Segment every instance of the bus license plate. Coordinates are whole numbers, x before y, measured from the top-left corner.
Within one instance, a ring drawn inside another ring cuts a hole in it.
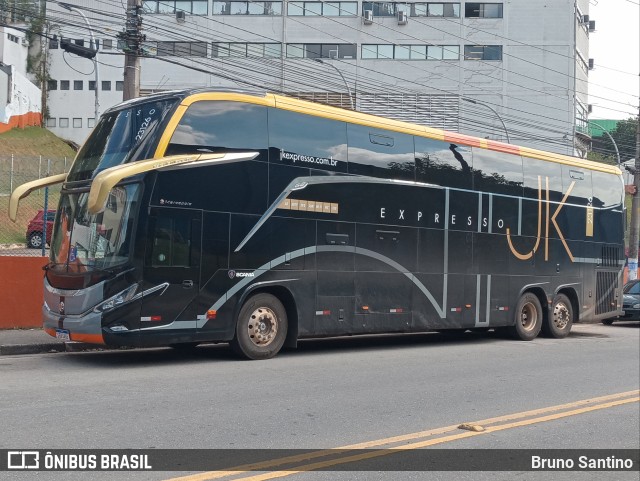
[[[56,329],[56,338],[65,341],[70,341],[70,331],[65,329]]]

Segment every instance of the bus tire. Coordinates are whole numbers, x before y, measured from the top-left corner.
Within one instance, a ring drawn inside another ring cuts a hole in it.
[[[615,319],[613,318],[608,318],[610,319],[605,319],[600,322],[604,325],[612,325]]]
[[[517,304],[515,312],[515,324],[509,328],[511,336],[515,339],[526,341],[530,341],[536,338],[542,327],[543,316],[542,309],[539,299],[534,294],[527,292],[520,297]]]
[[[573,321],[573,307],[568,297],[563,294],[559,294],[554,297],[550,314],[547,321],[543,323],[542,330],[545,336],[555,338],[564,338],[568,336],[572,327]]]
[[[236,330],[234,338],[231,342],[232,349],[242,357],[253,360],[266,359],[272,358],[280,351],[286,338],[288,325],[286,310],[280,301],[271,294],[259,293],[246,300],[239,312],[236,324]]]

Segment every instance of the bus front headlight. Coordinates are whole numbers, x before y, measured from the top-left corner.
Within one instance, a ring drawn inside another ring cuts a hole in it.
[[[118,307],[123,304],[129,301],[134,297],[139,285],[135,284],[113,296],[99,304],[94,308],[94,312],[103,313],[111,310]]]

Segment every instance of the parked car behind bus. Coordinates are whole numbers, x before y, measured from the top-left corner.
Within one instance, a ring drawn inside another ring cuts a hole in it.
[[[43,218],[44,214],[44,210],[39,210],[36,214],[33,219],[30,220],[27,227],[26,236],[27,246],[30,248],[41,248],[44,241],[46,244],[50,244],[53,223],[56,211],[54,210],[48,210],[46,216],[46,237],[43,235],[45,231]]]
[[[626,283],[623,288],[623,307],[624,313],[623,317],[606,319],[602,321],[603,324],[610,325],[615,321],[625,320],[640,320],[640,280],[634,280]]]

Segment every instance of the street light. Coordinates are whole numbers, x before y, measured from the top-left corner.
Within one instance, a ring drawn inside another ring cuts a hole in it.
[[[485,106],[486,107],[492,111],[500,121],[501,122],[504,129],[506,135],[507,143],[510,143],[509,135],[506,126],[501,117],[491,106],[485,103],[478,101],[474,99],[463,97],[461,97],[462,100],[471,103]]]
[[[322,59],[318,58],[313,58],[313,60],[324,65],[328,65],[334,68],[338,74],[339,74],[343,81],[347,89],[349,96],[351,107],[351,109],[355,111],[355,107],[350,87],[343,75],[338,68],[334,65],[333,64],[324,62]]]
[[[99,72],[97,58],[97,54],[99,47],[94,37],[93,29],[90,23],[87,18],[82,11],[75,7],[66,3],[59,2],[59,5],[67,10],[76,12],[80,14],[87,25],[89,30],[92,47],[95,46],[96,55],[93,58],[95,78],[95,87],[94,91],[95,95],[94,116],[95,116],[94,125],[97,124],[99,116],[99,95],[98,91],[99,85]]]
[[[618,147],[615,141],[608,131],[601,125],[591,120],[587,120],[589,123],[594,125],[601,129],[609,138],[613,144],[616,152],[618,166],[619,165],[621,164],[621,160],[619,152]]]

